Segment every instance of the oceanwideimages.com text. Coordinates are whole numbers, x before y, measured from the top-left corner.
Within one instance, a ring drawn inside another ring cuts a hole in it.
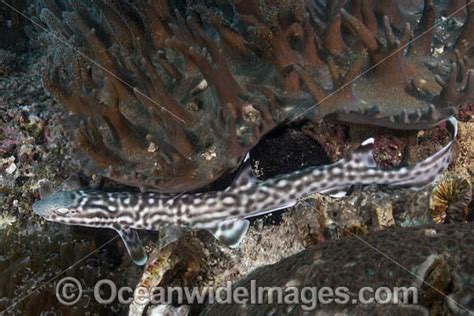
[[[355,293],[346,287],[302,287],[289,285],[281,287],[258,286],[255,280],[250,281],[250,287],[234,286],[229,281],[225,286],[200,288],[196,287],[155,287],[151,288],[141,287],[134,288],[128,287],[117,287],[113,281],[106,279],[98,281],[92,289],[84,290],[80,281],[71,277],[67,277],[60,280],[56,285],[56,297],[63,305],[73,305],[79,301],[83,295],[91,296],[97,302],[101,304],[110,304],[118,302],[121,304],[158,305],[183,304],[273,304],[298,305],[305,310],[314,310],[318,305],[339,304],[408,304],[418,304],[418,292],[416,287],[381,287],[377,288],[367,287],[362,287]]]

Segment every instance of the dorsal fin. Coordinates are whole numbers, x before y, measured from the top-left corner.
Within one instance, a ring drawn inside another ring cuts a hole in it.
[[[369,138],[364,141],[361,144],[357,149],[353,151],[351,155],[347,158],[347,161],[355,161],[360,163],[361,162],[364,166],[368,167],[373,168],[377,167],[377,164],[373,157],[374,138]]]
[[[234,189],[243,188],[247,188],[255,184],[257,180],[257,179],[253,173],[250,161],[250,159],[247,159],[241,167],[236,177],[232,183],[226,190],[227,191]]]

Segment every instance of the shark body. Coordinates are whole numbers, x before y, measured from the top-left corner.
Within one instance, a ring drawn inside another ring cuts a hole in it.
[[[173,195],[152,192],[136,193],[125,192],[65,191],[53,194],[33,204],[33,211],[48,220],[66,224],[115,229],[122,238],[127,249],[136,264],[145,264],[147,259],[136,230],[158,230],[167,225],[175,225],[208,230],[220,241],[231,247],[238,246],[249,226],[247,218],[271,212],[291,206],[304,197],[316,193],[326,194],[346,190],[352,185],[365,185],[376,184],[394,186],[422,187],[433,182],[447,169],[452,157],[452,148],[457,132],[457,121],[453,118],[449,118],[447,126],[452,138],[440,151],[413,166],[386,170],[377,167],[372,155],[373,139],[368,139],[348,157],[329,165],[308,168],[259,182],[252,173],[250,166],[244,168],[231,186],[222,191]]]

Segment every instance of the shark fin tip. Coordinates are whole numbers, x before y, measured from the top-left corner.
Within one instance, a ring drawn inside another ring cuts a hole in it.
[[[146,254],[139,259],[133,259],[133,261],[136,265],[141,266],[145,265],[148,260],[148,256]]]
[[[249,220],[244,219],[232,220],[221,222],[213,229],[208,229],[213,235],[214,237],[227,246],[234,249],[239,247],[241,242],[246,234],[250,224]]]
[[[135,264],[139,265],[143,265],[147,262],[148,258],[138,235],[137,231],[129,227],[118,226],[114,228],[122,239],[126,249]]]
[[[372,137],[373,138],[369,138],[364,141],[363,141],[361,145],[364,146],[373,145],[375,141],[376,140]]]

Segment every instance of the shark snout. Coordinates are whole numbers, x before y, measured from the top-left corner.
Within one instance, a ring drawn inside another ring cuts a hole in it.
[[[47,217],[51,215],[56,212],[61,212],[59,213],[66,214],[70,209],[74,208],[75,203],[74,202],[74,194],[67,192],[58,192],[34,203],[32,206],[34,212],[39,215],[43,217]]]
[[[43,217],[47,216],[49,212],[49,208],[47,202],[44,200],[38,200],[40,201],[36,201],[32,206],[33,212]]]

